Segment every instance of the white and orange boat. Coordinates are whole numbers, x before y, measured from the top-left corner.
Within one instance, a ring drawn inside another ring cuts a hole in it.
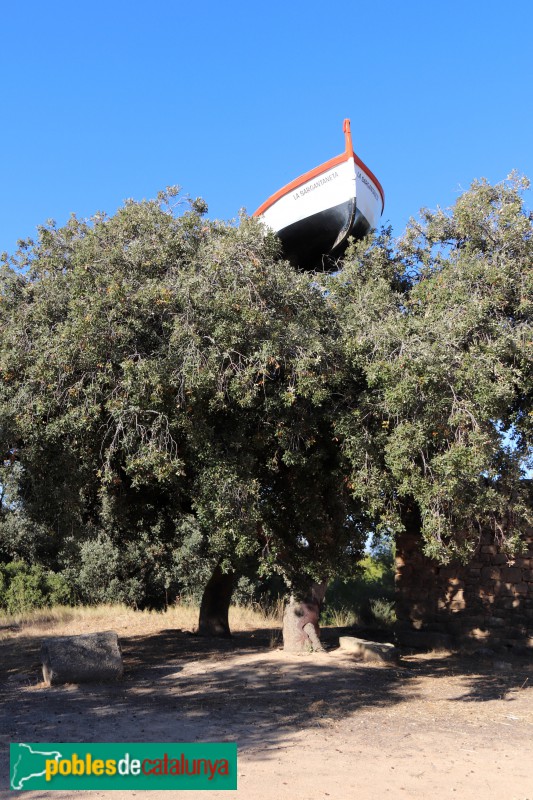
[[[304,269],[320,268],[329,269],[333,267],[333,262],[345,252],[350,237],[361,238],[372,228],[376,227],[384,208],[384,192],[377,178],[353,151],[349,119],[345,119],[343,127],[345,138],[345,151],[340,155],[307,172],[289,183],[266,200],[255,212],[253,216],[261,218],[268,227],[277,233],[282,243],[285,256],[294,264]]]

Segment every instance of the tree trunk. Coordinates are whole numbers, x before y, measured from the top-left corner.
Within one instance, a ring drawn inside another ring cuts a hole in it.
[[[231,637],[229,625],[228,615],[231,598],[233,592],[234,572],[223,573],[219,562],[216,566],[212,575],[205,588],[201,602],[198,635],[221,637]]]
[[[312,584],[308,593],[300,598],[291,597],[289,602],[285,609],[283,621],[283,636],[284,650],[291,653],[316,652],[325,652],[320,642],[319,617],[328,582],[319,583]]]

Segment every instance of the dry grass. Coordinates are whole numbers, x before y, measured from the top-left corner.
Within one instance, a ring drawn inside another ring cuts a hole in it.
[[[283,597],[277,600],[268,604],[257,603],[247,606],[232,607],[230,611],[230,624],[232,620],[233,613],[237,622],[241,616],[246,625],[246,620],[253,620],[254,626],[259,628],[280,627],[282,623],[285,604]]]
[[[0,642],[19,637],[41,637],[47,635],[73,635],[112,629],[121,637],[152,634],[165,630],[179,630],[195,632],[198,626],[199,606],[191,602],[183,602],[168,608],[165,612],[149,611],[137,611],[124,605],[109,605],[65,607],[59,606],[17,614],[0,614]],[[259,630],[269,631],[271,647],[277,647],[281,642],[281,631],[284,603],[281,599],[270,605],[231,606],[229,614],[230,629],[235,633]],[[343,609],[332,613],[323,627],[341,627],[354,624],[358,620],[353,613]]]
[[[335,627],[349,627],[360,624],[360,620],[357,614],[352,610],[351,610],[344,607],[339,609],[329,609],[327,615],[328,625]]]
[[[197,605],[186,603],[171,607],[165,612],[145,611],[136,611],[123,605],[110,605],[66,607],[56,607],[49,609],[40,609],[18,615],[0,615],[0,641],[18,636],[70,635],[108,629],[113,629],[120,635],[131,635],[154,632],[167,629],[179,629],[193,632],[197,629],[199,610]],[[236,632],[280,627],[279,609],[263,609],[259,607],[237,607],[231,606],[229,617],[231,630]]]

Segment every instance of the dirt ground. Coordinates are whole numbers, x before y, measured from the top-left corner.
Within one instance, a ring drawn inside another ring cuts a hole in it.
[[[210,642],[183,631],[164,629],[139,630],[117,620],[127,674],[121,684],[46,687],[40,682],[38,656],[42,634],[18,630],[0,640],[0,798],[15,797],[8,789],[8,742],[115,741],[137,742],[234,741],[238,743],[238,791],[184,791],[175,794],[181,798],[240,800],[344,800],[478,798],[485,800],[533,800],[533,673],[531,660],[497,656],[459,658],[445,653],[403,656],[396,666],[363,664],[336,650],[339,634],[354,632],[328,628],[323,633],[328,653],[293,657],[272,646],[272,633],[262,629],[240,631],[231,641]],[[75,798],[168,800],[174,792],[79,792]],[[65,792],[24,792],[27,800],[44,800],[69,795]]]

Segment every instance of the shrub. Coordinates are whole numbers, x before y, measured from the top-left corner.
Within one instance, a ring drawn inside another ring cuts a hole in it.
[[[384,598],[378,598],[370,600],[370,609],[375,623],[381,627],[391,627],[396,621],[396,615],[394,603],[392,600],[388,600]]]
[[[73,590],[67,581],[66,577],[62,574],[49,571],[46,575],[47,592],[49,601],[46,605],[71,605],[74,601],[74,595]]]
[[[49,607],[59,604],[68,604],[72,602],[72,592],[65,579],[61,574],[54,573],[38,565],[29,565],[22,561],[16,561],[0,566],[0,607],[12,614],[22,613],[37,608]]]
[[[79,564],[77,570],[70,568],[69,572],[70,578],[74,584],[82,602],[89,604],[108,603],[119,603],[124,602],[130,605],[136,606],[142,592],[134,579],[124,580],[120,573],[120,557],[119,550],[106,533],[100,533],[97,537],[86,541],[81,544],[79,551]]]
[[[232,596],[232,604],[240,606],[250,606],[253,604],[257,591],[257,583],[252,581],[246,576],[240,576],[234,589]]]
[[[383,547],[376,551],[368,554],[359,562],[359,573],[347,581],[333,581],[326,594],[326,604],[321,619],[324,624],[340,625],[342,619],[346,620],[345,625],[358,623],[383,627],[388,627],[395,621],[394,602],[395,591],[394,586],[394,554],[392,548]]]

